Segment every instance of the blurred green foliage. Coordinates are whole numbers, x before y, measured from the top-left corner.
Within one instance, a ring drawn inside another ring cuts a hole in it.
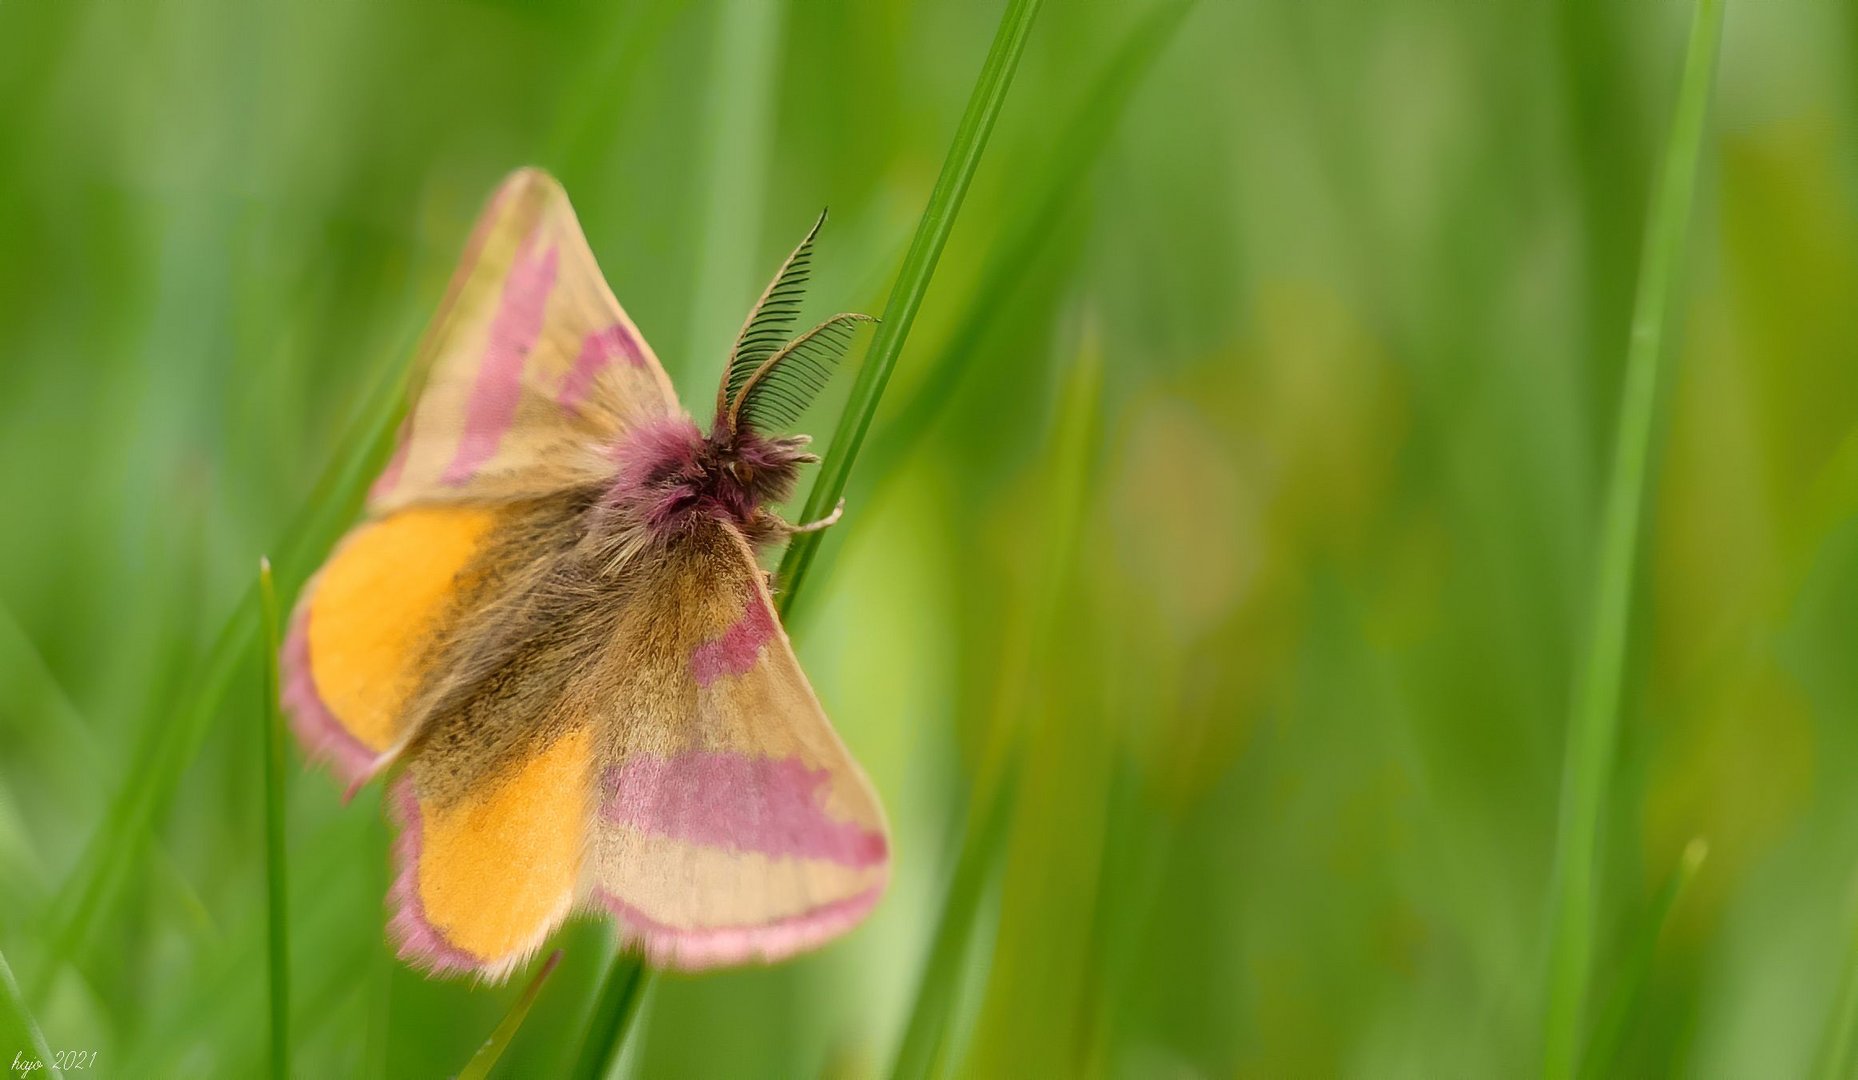
[[[936,1067],[969,1075],[1514,1076],[1539,1069],[1549,885],[1569,693],[1589,620],[1600,508],[1647,198],[1671,112],[1691,5],[1673,0],[1201,0],[1127,77],[1115,74],[1159,7],[1048,1],[854,477],[847,521],[828,534],[791,630],[822,699],[889,805],[899,861],[889,897],[866,927],[814,956],[775,968],[656,979],[623,1064],[643,1075],[869,1075],[889,1069],[909,1018],[970,804],[1001,745],[1023,749],[996,872],[986,875]],[[1001,3],[483,3],[10,0],[0,12],[0,948],[50,1049],[96,1050],[104,1076],[254,1075],[268,1055],[261,676],[251,639],[195,753],[150,757],[196,695],[209,649],[249,593],[257,555],[291,548],[330,464],[366,456],[366,409],[402,369],[483,197],[510,167],[536,162],[563,178],[610,281],[693,405],[706,400],[746,303],[822,204],[833,207],[812,298],[824,310],[880,308],[1000,15]],[[1858,931],[1858,663],[1858,8],[1829,0],[1731,0],[1655,443],[1616,773],[1604,817],[1595,1005],[1624,1001],[1602,1075],[1795,1076],[1829,1065],[1852,1034]],[[382,946],[387,833],[374,792],[344,809],[330,780],[293,769],[288,787],[292,1037],[297,1075],[443,1076],[461,1069],[521,991],[423,980]],[[558,935],[565,956],[498,1066],[508,1076],[556,1073],[572,1058],[608,951],[604,928],[584,921]],[[175,782],[133,837],[95,852],[123,876],[80,949],[57,941],[74,879],[122,791],[166,768]],[[1711,853],[1675,902],[1667,890],[1696,837]],[[802,425],[829,433],[849,378]],[[8,1003],[0,1033],[31,1031]]]

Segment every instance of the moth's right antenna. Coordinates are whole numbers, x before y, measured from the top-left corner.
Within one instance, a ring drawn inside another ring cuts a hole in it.
[[[727,415],[728,430],[736,430],[742,421],[763,432],[776,431],[793,422],[823,389],[848,348],[860,323],[876,323],[876,318],[860,313],[838,313],[782,346],[748,376]]]
[[[828,214],[823,209],[805,237],[786,259],[749,313],[733,346],[727,372],[719,389],[716,414],[718,423],[733,422],[733,404],[759,368],[787,342],[799,313],[810,273],[813,244]]]

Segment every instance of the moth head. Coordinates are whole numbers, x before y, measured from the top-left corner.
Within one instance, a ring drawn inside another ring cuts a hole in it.
[[[603,532],[640,525],[657,535],[678,534],[697,517],[713,517],[731,522],[748,533],[757,534],[760,509],[766,504],[783,502],[792,496],[802,466],[819,460],[806,450],[809,436],[768,437],[745,425],[725,437],[719,429],[706,438],[686,416],[645,424],[630,432],[616,449],[617,475],[593,510]]]
[[[641,522],[656,532],[676,532],[694,515],[723,517],[752,532],[761,506],[790,499],[802,466],[819,460],[807,450],[808,435],[782,435],[826,385],[861,324],[876,320],[859,313],[840,313],[797,335],[792,334],[810,273],[813,245],[825,217],[823,211],[803,240],[785,260],[748,315],[735,342],[717,398],[715,418],[708,436],[699,435],[687,418],[636,431],[619,450],[620,475],[603,504],[623,511],[624,520]]]
[[[806,451],[811,436],[768,437],[751,427],[741,427],[728,444],[713,444],[717,484],[737,488],[749,503],[756,505],[784,502],[791,496],[798,480],[800,467],[818,461],[817,456]]]

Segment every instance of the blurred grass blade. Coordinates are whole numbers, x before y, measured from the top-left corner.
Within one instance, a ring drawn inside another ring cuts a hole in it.
[[[125,881],[139,862],[159,808],[178,786],[182,773],[205,734],[206,726],[224,699],[234,675],[253,646],[255,601],[248,592],[209,652],[192,696],[178,711],[178,720],[170,724],[153,723],[152,736],[138,740],[139,751],[129,760],[127,776],[96,836],[91,841],[52,908],[53,927],[49,935],[53,953],[35,981],[35,996],[42,1000],[61,959],[74,961],[85,955],[95,926],[109,905],[120,895]]]
[[[1110,139],[1127,104],[1192,9],[1196,0],[1180,0],[1159,6],[1140,21],[1096,79],[1047,156],[1041,179],[1023,207],[1007,215],[1011,230],[1007,238],[995,246],[963,314],[906,401],[873,435],[863,482],[853,485],[852,505],[867,506],[877,478],[889,475],[901,466],[948,405],[1001,313],[1011,309],[1013,299],[1054,236],[1060,234],[1064,217]],[[830,563],[838,544],[867,517],[858,514],[835,528],[841,534],[814,556]],[[796,603],[784,609],[790,620],[806,616]]]
[[[73,783],[80,774],[100,762],[118,763],[135,759],[130,750],[114,751],[99,740],[96,730],[46,663],[43,655],[9,607],[0,601],[0,684],[6,684],[13,707],[42,710],[51,720],[43,730],[58,742],[51,762],[64,770],[57,774]],[[218,932],[209,912],[159,837],[150,837],[154,871],[189,915],[195,916],[193,928],[204,935]],[[30,878],[6,883],[29,888],[36,894],[52,885],[36,876],[44,862],[25,829],[20,829],[21,854],[36,873]],[[42,910],[49,897],[35,894],[25,909]]]
[[[1054,636],[1077,555],[1089,494],[1101,394],[1103,359],[1094,326],[1087,324],[1076,364],[1069,370],[1052,437],[1048,487],[1050,548],[1040,562],[1032,601],[1033,617],[1016,642],[1009,644],[975,782],[973,830],[966,836],[891,1075],[898,1080],[920,1080],[933,1074],[945,1048],[946,1029],[962,979],[971,934],[988,880],[1006,842],[1017,798],[1026,737],[1021,718],[1031,710],[1027,697],[1044,650]]]
[[[942,1048],[943,1039],[984,893],[998,863],[1017,790],[1017,770],[1010,770],[988,784],[991,794],[976,789],[976,805],[969,811],[969,820],[951,834],[963,841],[954,857],[955,869],[943,898],[942,907],[907,1025],[891,1073],[892,1077],[913,1080],[931,1075]]]
[[[269,558],[260,558],[259,593],[265,650],[261,660],[263,701],[261,711],[265,806],[271,1042],[272,1075],[280,1080],[289,1076],[289,967],[285,833],[285,774],[283,726],[280,704],[279,646],[279,610]]]
[[[900,271],[869,350],[855,380],[800,521],[815,521],[829,514],[843,494],[862,441],[924,297],[968,187],[1006,95],[1041,0],[1010,0]],[[796,535],[790,542],[779,569],[780,603],[783,615],[806,576],[822,534],[815,532]]]
[[[602,52],[583,65],[558,96],[558,104],[549,111],[552,118],[548,136],[543,140],[543,163],[567,169],[597,160],[611,132],[600,121],[629,97],[632,83],[661,44],[673,22],[686,8],[677,4],[614,5],[604,9],[613,17],[610,24],[597,32]]]
[[[1012,232],[994,248],[960,322],[926,370],[915,393],[873,438],[869,454],[871,476],[884,476],[902,462],[949,401],[973,357],[1041,253],[1059,231],[1065,214],[1110,140],[1127,105],[1194,5],[1194,0],[1179,0],[1159,6],[1139,22],[1098,76],[1070,118],[1046,160],[1041,184],[1026,202],[1007,216]]]
[[[85,849],[50,913],[52,955],[34,982],[34,997],[42,999],[60,962],[84,955],[97,922],[120,895],[125,880],[138,862],[156,817],[178,786],[227,695],[234,677],[257,643],[258,593],[254,585],[241,597],[192,681],[192,691],[169,717],[150,711],[123,783],[99,829]],[[287,581],[303,576],[308,560],[325,548],[355,513],[372,470],[384,459],[393,436],[411,368],[403,365],[379,382],[339,446],[349,450],[336,456],[314,486],[311,499],[287,532],[283,568]]]
[[[488,1076],[522,1025],[544,985],[561,960],[562,952],[558,949],[553,951],[513,1005],[506,1016],[458,1075],[457,1080],[480,1080]]]
[[[642,959],[637,953],[622,947],[609,968],[592,1011],[578,1059],[570,1075],[575,1080],[599,1080],[608,1074],[624,1042],[631,1022],[637,1013],[646,988],[647,974]]]
[[[11,968],[4,955],[0,952],[0,1053],[9,1048],[22,1059],[34,1056],[43,1064],[45,1076],[58,1077],[63,1074],[54,1066],[53,1058],[42,1033],[27,1007]],[[11,1062],[14,1058],[6,1056],[5,1061]]]
[[[1858,1055],[1853,1052],[1858,1043],[1858,923],[1854,925],[1848,933],[1843,969],[1821,1041],[1815,1076],[1823,1080],[1847,1080],[1858,1072]]]
[[[1634,1015],[1638,1012],[1652,971],[1659,941],[1673,909],[1694,880],[1707,855],[1709,845],[1701,838],[1695,838],[1686,845],[1679,862],[1630,941],[1631,950],[1613,992],[1598,1017],[1580,1074],[1587,1079],[1615,1075],[1615,1063]]]
[[[720,377],[743,302],[760,285],[756,241],[761,232],[763,193],[773,154],[780,49],[785,19],[785,6],[756,0],[725,0],[716,15],[711,67],[703,123],[704,160],[697,254],[689,314],[690,322],[681,361],[672,373],[678,384],[708,384],[700,375],[715,372]]]
[[[1858,1072],[1858,1060],[1854,1060],[1853,1044],[1858,1044],[1858,933],[1854,933],[1852,943],[1848,946],[1844,969],[1822,1041],[1818,1066],[1813,1074],[1821,1080],[1848,1080]]]
[[[1722,0],[1698,0],[1676,110],[1659,184],[1651,199],[1613,457],[1602,520],[1590,639],[1573,703],[1564,762],[1554,879],[1544,1041],[1544,1075],[1556,1080],[1572,1075],[1579,1057],[1593,957],[1598,890],[1596,880],[1598,839],[1607,783],[1613,766],[1632,588],[1658,382],[1658,367],[1671,312],[1672,282],[1679,264],[1692,208],[1696,173],[1722,25]]]

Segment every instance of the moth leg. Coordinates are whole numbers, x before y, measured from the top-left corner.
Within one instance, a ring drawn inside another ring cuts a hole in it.
[[[788,534],[798,534],[822,531],[838,522],[842,517],[845,499],[841,498],[833,510],[826,516],[813,522],[797,525],[783,522]]]

